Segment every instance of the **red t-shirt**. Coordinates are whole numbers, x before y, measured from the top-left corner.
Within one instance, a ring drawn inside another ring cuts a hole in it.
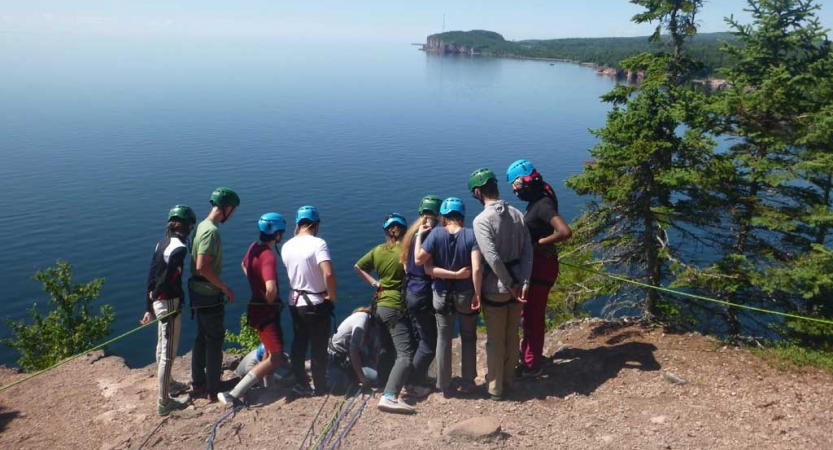
[[[271,280],[277,282],[277,266],[276,257],[273,251],[266,245],[256,242],[251,245],[243,259],[243,266],[245,267],[252,294],[252,300],[262,303],[266,303],[266,290],[265,283]]]

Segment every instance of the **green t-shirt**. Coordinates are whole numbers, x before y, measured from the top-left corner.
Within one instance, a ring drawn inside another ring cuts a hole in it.
[[[382,291],[378,299],[377,305],[400,310],[406,310],[406,305],[401,296],[401,292],[405,273],[403,265],[399,261],[401,249],[399,245],[392,246],[385,243],[375,247],[360,259],[356,264],[359,268],[367,272],[376,271]]]
[[[191,272],[192,276],[200,276],[196,269],[196,263],[197,255],[201,254],[212,255],[212,260],[210,264],[215,273],[219,276],[222,270],[222,248],[219,230],[217,223],[209,219],[206,219],[197,226],[193,240],[191,252],[192,257],[191,264]],[[215,295],[222,291],[207,281],[195,281],[192,288],[197,292],[206,295]]]

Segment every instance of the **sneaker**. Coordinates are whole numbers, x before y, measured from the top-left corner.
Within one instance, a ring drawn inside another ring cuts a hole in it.
[[[431,393],[431,389],[428,387],[417,385],[406,385],[405,388],[405,394],[413,398],[422,398],[427,397]]]
[[[307,385],[307,386],[297,383],[292,387],[292,392],[298,396],[303,397],[311,397],[314,395],[314,391]]]
[[[233,396],[228,392],[221,392],[216,396],[219,402],[226,406],[236,406],[242,403],[241,401]]]
[[[383,396],[378,402],[377,407],[380,411],[392,413],[406,414],[410,414],[415,413],[415,409],[413,406],[409,405],[400,399],[392,397]]]
[[[166,404],[158,403],[157,406],[157,416],[165,416],[169,415],[173,411],[183,409],[187,405],[172,398],[169,398]]]
[[[473,394],[477,392],[477,387],[476,383],[472,380],[461,380],[459,387],[459,392],[463,394]]]
[[[519,375],[523,378],[535,378],[542,375],[543,371],[542,367],[534,368],[530,368],[522,367]]]
[[[506,394],[504,393],[500,395],[496,395],[490,394],[489,396],[490,400],[498,402],[501,402],[506,400]]]
[[[456,389],[452,386],[448,386],[450,387],[444,388],[442,390],[442,395],[444,399],[448,399],[456,397],[456,393],[457,393]]]
[[[169,395],[174,396],[181,394],[188,390],[189,387],[188,384],[171,378],[169,385]]]

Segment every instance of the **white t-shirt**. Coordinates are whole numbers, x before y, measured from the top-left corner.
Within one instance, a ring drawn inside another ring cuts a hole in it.
[[[313,305],[324,303],[324,294],[316,295],[311,293],[326,292],[326,283],[322,272],[319,266],[322,262],[331,260],[327,244],[323,239],[309,235],[300,235],[292,238],[281,247],[281,256],[288,275],[290,288],[293,290],[290,294],[289,302],[290,306],[295,306],[297,301],[300,301],[300,306],[306,306],[305,302],[294,290],[300,290],[309,292],[308,297]]]

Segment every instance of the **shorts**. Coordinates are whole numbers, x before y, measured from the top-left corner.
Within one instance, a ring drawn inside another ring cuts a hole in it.
[[[265,325],[257,330],[258,336],[266,351],[268,354],[276,353],[283,354],[283,347],[282,330],[278,321],[274,321]]]

